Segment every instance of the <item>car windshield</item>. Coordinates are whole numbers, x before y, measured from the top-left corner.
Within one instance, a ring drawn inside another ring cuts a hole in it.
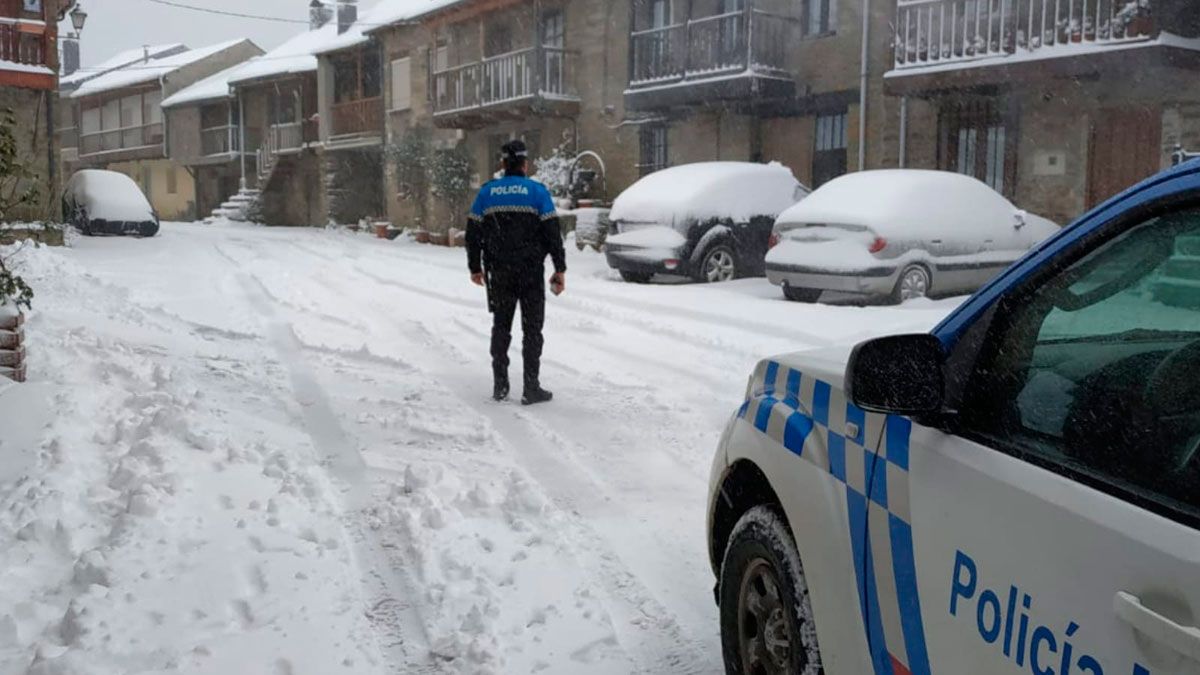
[[[943,594],[879,607],[914,574],[893,565],[909,515],[947,511],[902,490],[924,465],[876,453],[904,420],[855,405],[843,371],[860,342],[966,323],[959,312],[1007,297],[1013,264],[1038,261],[1019,282],[1062,271],[1086,255],[1061,248],[1113,238],[1077,231],[1136,213],[1144,246],[1097,254],[1040,296],[1010,368],[1013,408],[993,413],[1006,421],[1027,413],[1037,435],[1060,442],[1079,418],[1063,402],[1084,383],[1106,380],[1122,402],[1141,401],[1148,378],[1170,354],[1191,373],[1190,346],[1200,339],[1200,231],[1170,214],[1191,209],[1190,197],[1161,204],[1200,157],[1200,0],[0,0],[0,675],[137,675],[650,674],[991,673],[998,660],[959,658],[925,668],[908,658],[910,632],[945,627],[945,580],[919,582]],[[738,531],[847,536],[856,522],[871,530],[851,541],[795,542],[851,586],[810,594],[867,626],[861,636],[832,621],[816,631],[785,586],[805,588],[764,549],[745,548],[746,578],[720,581],[738,521],[756,507],[770,512]],[[1073,605],[1005,605],[1020,630],[1045,646],[1032,669],[1088,672],[1084,643],[1107,637]],[[1167,646],[1132,660],[1151,619],[1141,616],[1120,659],[1098,659],[1097,672],[1184,669]],[[981,560],[979,590],[1062,580],[1014,573]],[[872,652],[810,661],[808,642],[783,639],[787,632]],[[1199,599],[1154,610],[1185,628],[1200,614]],[[968,544],[912,524],[915,546]],[[1061,551],[989,530],[1033,558]],[[952,422],[913,417],[914,427],[952,432]],[[1162,180],[1134,210],[1130,189]],[[938,445],[939,469],[963,458]],[[1158,373],[1179,401],[1187,384]],[[939,374],[912,361],[896,372]],[[743,594],[722,602],[722,582]]]

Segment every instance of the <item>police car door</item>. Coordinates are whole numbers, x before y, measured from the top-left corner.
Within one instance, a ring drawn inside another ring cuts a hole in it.
[[[948,674],[1141,675],[1200,672],[1200,390],[1200,208],[1167,207],[1160,212],[1110,224],[1013,289],[960,342],[947,370],[951,400],[959,409],[951,421],[913,428],[908,456],[909,499],[919,593],[919,624],[902,611],[887,643],[924,638],[930,664],[908,663],[909,670]]]

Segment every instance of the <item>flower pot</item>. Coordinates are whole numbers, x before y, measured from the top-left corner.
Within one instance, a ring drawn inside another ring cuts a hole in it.
[[[388,238],[389,224],[385,222],[379,223],[378,222],[373,225],[376,238],[384,239]]]
[[[1153,23],[1150,16],[1140,15],[1132,18],[1126,27],[1126,37],[1147,36],[1152,35],[1153,27]]]
[[[390,227],[387,229],[386,238],[389,240],[395,240],[405,231],[401,228],[396,228]]]
[[[466,247],[466,235],[465,231],[456,231],[450,245],[460,247]]]
[[[15,330],[24,323],[24,315],[10,306],[0,306],[0,330]]]
[[[447,233],[430,233],[429,237],[430,237],[429,243],[441,246],[448,246],[450,241]]]
[[[414,232],[414,237],[417,242],[423,244],[428,244],[431,240],[431,236],[429,232],[425,230],[418,230]]]
[[[20,348],[24,343],[24,328],[16,328],[14,329],[0,329],[0,350],[14,350]]]

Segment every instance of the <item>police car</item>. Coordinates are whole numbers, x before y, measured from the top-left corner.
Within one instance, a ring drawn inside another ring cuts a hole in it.
[[[922,675],[937,674],[1148,675],[1200,672],[1200,261],[1200,161],[1158,175],[1105,203],[1031,252],[969,299],[930,334],[881,337],[846,351],[787,355],[761,362],[750,378],[746,398],[725,429],[713,465],[708,527],[727,672],[742,674]]]

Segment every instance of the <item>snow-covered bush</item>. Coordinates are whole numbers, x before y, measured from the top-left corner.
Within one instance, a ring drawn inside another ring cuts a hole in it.
[[[569,198],[572,185],[572,166],[575,160],[567,151],[566,143],[555,148],[549,155],[536,160],[533,167],[535,174],[533,178],[544,184],[555,198]]]
[[[469,154],[461,145],[451,148],[438,149],[433,153],[433,160],[429,169],[433,192],[454,215],[464,214],[467,208],[467,201],[471,195],[472,162]]]
[[[13,111],[8,108],[0,118],[0,222],[5,222],[15,208],[32,205],[38,198],[38,191],[34,173],[29,169],[19,151],[15,133],[16,121]],[[33,297],[33,292],[26,282],[7,265],[4,257],[0,255],[0,307],[8,304],[29,307]]]
[[[415,210],[414,223],[418,229],[424,229],[428,224],[428,203],[426,199],[431,187],[429,167],[433,153],[432,132],[424,127],[414,127],[388,148],[388,156],[395,171],[398,195],[401,199],[412,202]]]

